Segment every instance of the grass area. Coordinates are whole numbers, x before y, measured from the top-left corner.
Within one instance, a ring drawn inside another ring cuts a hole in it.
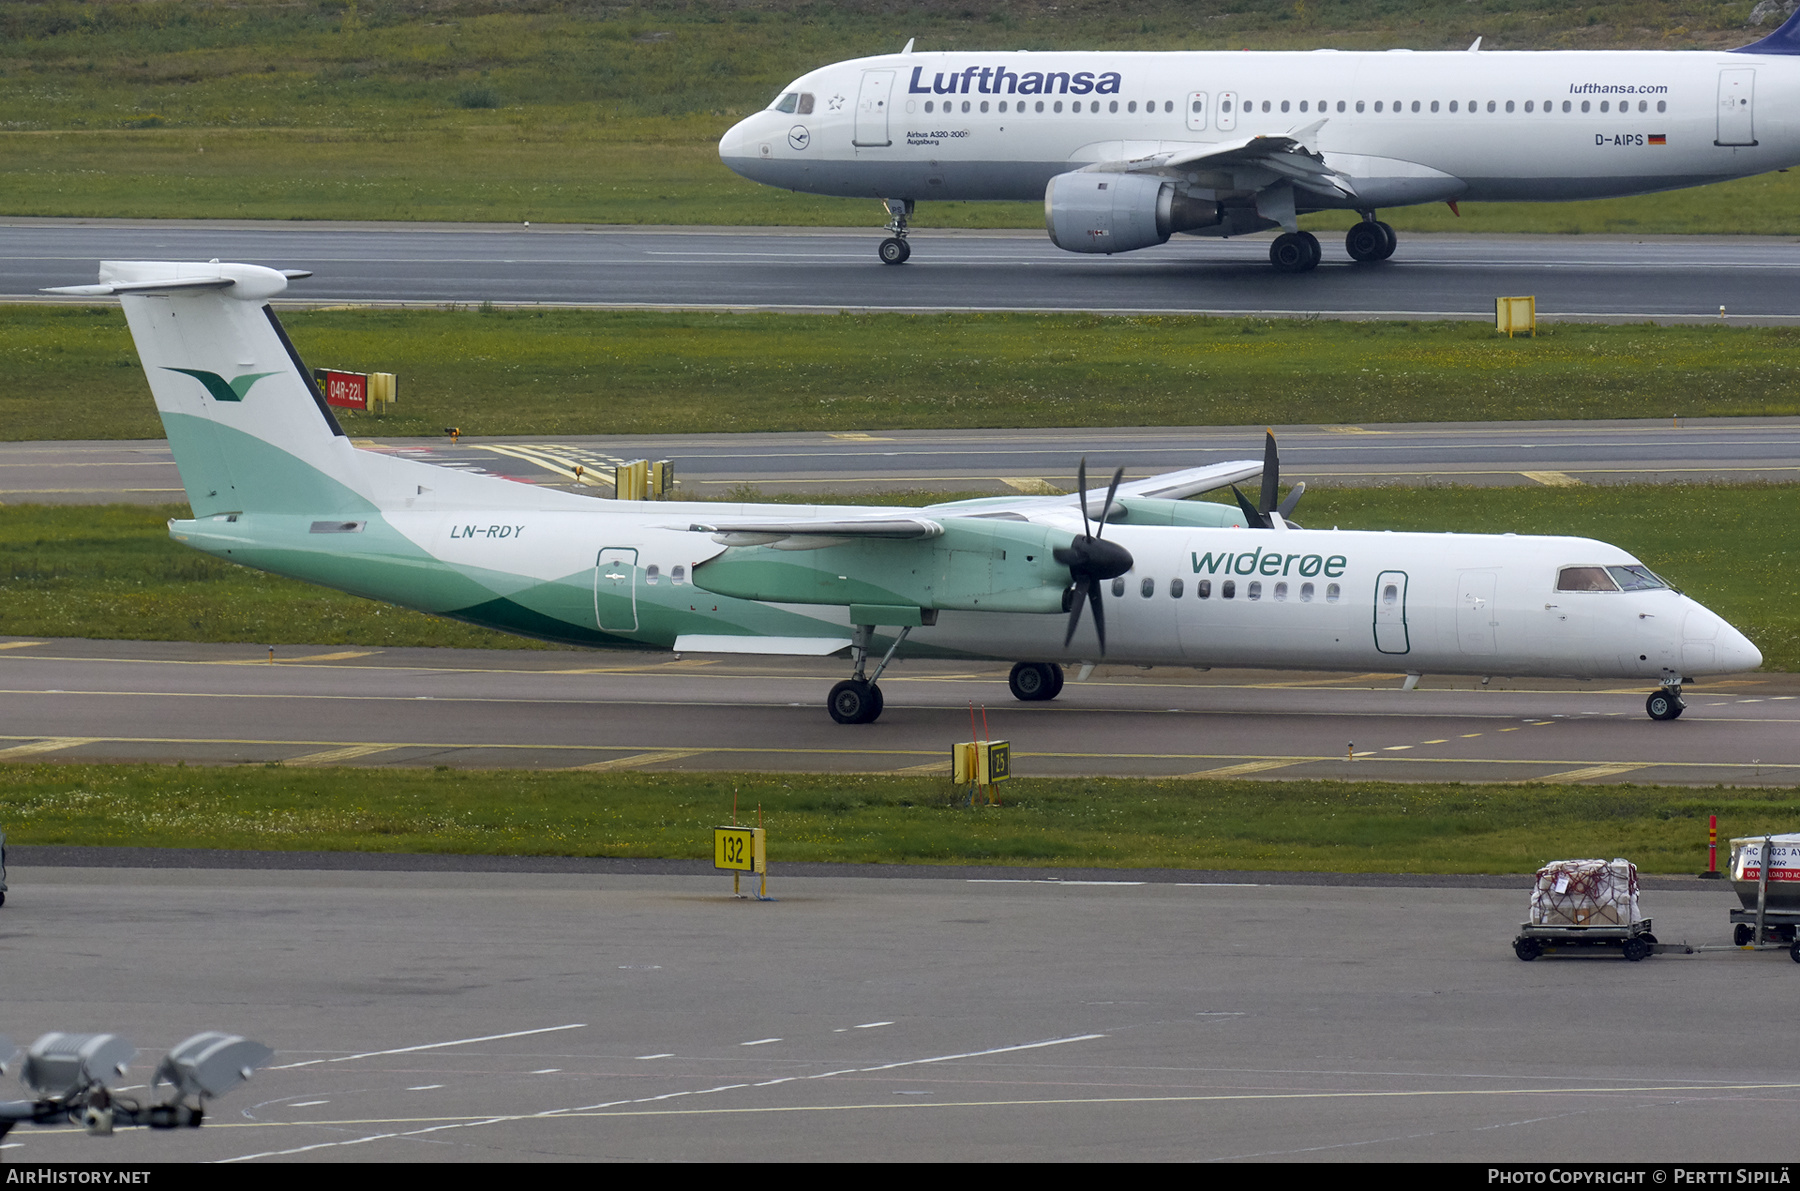
[[[346,428],[361,435],[432,435],[448,424],[481,435],[992,427],[1311,423],[1800,414],[1800,329],[1548,324],[1536,338],[1506,339],[1479,322],[1367,322],[1062,315],[811,315],[370,309],[291,312],[283,317],[308,364],[398,373],[401,401],[386,416],[351,415]],[[151,438],[161,434],[128,331],[116,307],[0,306],[0,367],[12,380],[0,394],[0,439]]]
[[[596,6],[584,0],[13,0],[0,8],[0,213],[30,215],[845,225],[879,225],[872,203],[786,194],[741,180],[718,164],[714,145],[726,126],[764,105],[793,77],[827,62],[896,49],[910,35],[922,49],[1128,49],[1463,48],[1479,34],[1490,49],[1725,48],[1767,32],[1745,27],[1748,4],[1653,0],[1566,6],[1523,0],[1211,0],[1147,0],[1131,5],[1004,0],[976,7],[943,0],[765,1],[753,6],[713,0]],[[1460,220],[1441,207],[1395,213],[1389,220],[1402,230],[1790,233],[1800,212],[1800,177],[1777,175],[1696,191],[1583,204],[1469,206]],[[1037,204],[925,204],[920,226],[1042,226]]]
[[[1704,867],[1707,814],[1718,814],[1721,838],[1787,829],[1800,811],[1800,791],[1618,787],[1020,778],[1007,785],[1003,807],[966,807],[944,779],[841,775],[702,774],[340,769],[286,770],[277,765],[229,768],[134,765],[0,765],[0,815],[11,843],[332,851],[695,858],[711,856],[711,827],[728,819],[735,791],[741,811],[762,807],[776,883],[782,862],[968,863],[1418,873],[1518,873],[1566,856],[1628,856],[1646,872],[1692,873]]]
[[[12,506],[0,513],[0,634],[188,641],[526,648],[532,643],[249,570],[189,550],[168,539],[164,521],[187,513],[186,507],[92,506]],[[1744,631],[1763,650],[1766,669],[1800,670],[1800,616],[1785,577],[1800,567],[1800,537],[1793,530],[1794,488],[1776,484],[1557,488],[1310,488],[1297,514],[1307,525],[1367,529],[1556,533],[1590,536],[1621,545]],[[930,502],[959,494],[908,493],[885,497],[819,495],[765,499],[843,503]]]

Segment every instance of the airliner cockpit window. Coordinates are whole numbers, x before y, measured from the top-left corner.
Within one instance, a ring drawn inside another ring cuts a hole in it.
[[[814,111],[815,97],[813,93],[800,93],[798,100],[797,114],[804,115],[811,115]]]
[[[1557,591],[1615,591],[1617,588],[1608,572],[1608,568],[1597,566],[1573,566],[1562,568],[1558,574]]]
[[[1669,585],[1647,568],[1639,565],[1611,566],[1605,568],[1623,591],[1634,591],[1664,589]]]
[[[785,93],[774,105],[774,110],[790,114],[795,113],[799,99],[799,93]]]

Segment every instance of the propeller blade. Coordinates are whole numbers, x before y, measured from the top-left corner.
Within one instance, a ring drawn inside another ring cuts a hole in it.
[[[1282,502],[1277,510],[1284,520],[1288,519],[1291,512],[1298,503],[1306,489],[1306,484],[1303,482],[1297,483]]]
[[[1245,516],[1245,527],[1250,528],[1270,528],[1270,523],[1257,509],[1253,507],[1244,495],[1236,486],[1232,484],[1231,488],[1238,505]]]
[[[1276,441],[1271,428],[1266,432],[1264,464],[1261,483],[1261,499],[1257,510],[1264,514],[1275,510],[1279,484],[1279,465]]]
[[[1071,603],[1071,612],[1065,635],[1065,648],[1069,645],[1080,623],[1084,600],[1084,592],[1078,584],[1074,591]]]
[[[1078,502],[1080,506],[1084,524],[1083,537],[1092,536],[1088,521],[1087,506],[1085,496],[1087,490],[1085,470],[1085,456],[1078,463]]]
[[[1116,470],[1107,494],[1106,502],[1102,505],[1101,516],[1101,523],[1098,536],[1103,536],[1106,523],[1105,519],[1109,513],[1118,487],[1121,481],[1123,473],[1123,466]]]
[[[1096,635],[1098,640],[1100,653],[1104,657],[1106,650],[1106,635],[1102,596],[1099,581],[1090,581],[1087,591],[1090,603],[1092,604]]]

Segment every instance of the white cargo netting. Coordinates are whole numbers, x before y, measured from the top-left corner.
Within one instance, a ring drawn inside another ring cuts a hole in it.
[[[1553,861],[1539,869],[1531,898],[1530,924],[1536,926],[1627,926],[1640,921],[1637,868],[1633,863],[1621,858],[1610,861],[1595,859]]]

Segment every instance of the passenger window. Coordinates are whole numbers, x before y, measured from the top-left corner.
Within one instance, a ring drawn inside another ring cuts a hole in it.
[[[685,582],[686,570],[685,566],[681,565],[677,565],[672,569],[671,578],[672,585],[680,585]]]
[[[1414,100],[1411,104],[1411,111],[1414,113],[1418,113],[1421,109],[1420,101]]]
[[[1128,113],[1134,113],[1137,111],[1138,105],[1136,101],[1130,101],[1128,104]]]
[[[1267,113],[1271,111],[1271,101],[1265,100],[1261,104],[1261,111]]]
[[[1169,594],[1171,598],[1178,599],[1182,597],[1184,589],[1184,584],[1181,578],[1177,577],[1172,579],[1169,585]]]
[[[1280,101],[1280,111],[1283,113],[1287,113],[1290,109],[1290,103],[1286,100]]]
[[[1149,598],[1154,595],[1155,587],[1155,580],[1151,577],[1146,577],[1141,581],[1140,588],[1140,593],[1143,598]]]
[[[813,93],[800,93],[797,111],[799,115],[811,115],[814,111],[815,97]]]
[[[1533,101],[1525,101],[1524,106],[1524,111],[1529,114],[1534,111],[1534,106]]]
[[[1204,600],[1210,598],[1212,585],[1210,579],[1202,579],[1197,582],[1196,589],[1196,594],[1198,598]]]
[[[1365,102],[1360,100],[1355,102],[1355,111],[1358,113],[1362,113],[1365,109]]]
[[[1379,113],[1383,111],[1383,101],[1376,101],[1374,105],[1374,112]],[[1360,104],[1359,109],[1360,111]]]
[[[1339,602],[1341,595],[1340,585],[1336,583],[1330,583],[1326,589],[1326,601],[1332,603]]]
[[[980,101],[979,109],[981,113],[986,113],[989,111],[989,101]]]
[[[1035,102],[1035,111],[1042,114],[1045,110],[1045,106],[1044,101],[1040,100]]]
[[[1006,113],[1008,110],[1008,102],[1003,100],[999,102],[997,111],[1002,114]]]
[[[1667,583],[1648,569],[1640,565],[1610,566],[1606,570],[1623,591],[1632,591],[1662,589],[1668,587]]]
[[[924,104],[924,110],[926,113],[930,113],[934,111],[934,102],[928,99]]]
[[[1116,597],[1122,597],[1125,589],[1125,582],[1122,576],[1113,580],[1112,585],[1112,594]]]
[[[1487,103],[1487,110],[1490,114],[1496,111],[1496,101],[1490,100]]]
[[[1584,100],[1581,104],[1581,110],[1584,114],[1590,112],[1590,101]]]
[[[1259,581],[1251,581],[1248,585],[1246,594],[1249,600],[1260,600],[1262,593],[1262,585]]]
[[[1615,591],[1616,586],[1605,568],[1597,566],[1572,566],[1563,568],[1559,571],[1556,591]]]
[[[660,572],[660,567],[656,564],[651,564],[646,569],[646,581],[648,585],[654,586],[659,582]]]
[[[1600,106],[1600,110],[1602,113],[1606,113],[1610,110],[1610,105],[1609,101],[1601,101]]]
[[[774,106],[776,110],[784,113],[791,114],[795,112],[799,97],[798,93],[788,93],[781,96]]]
[[[1451,113],[1456,113],[1459,109],[1458,101],[1450,101],[1448,105],[1448,111]]]
[[[1308,101],[1300,101],[1299,106],[1300,112],[1304,113],[1308,111]]]
[[[1165,113],[1172,113],[1173,109],[1173,101],[1165,101],[1164,108]]]
[[[1572,109],[1571,101],[1565,99],[1561,104],[1563,113],[1569,113]]]
[[[962,112],[966,114],[971,111],[971,101],[963,100],[961,106]]]
[[[1222,101],[1222,112],[1229,113],[1232,109],[1232,103],[1229,99]],[[1196,103],[1196,110],[1198,110],[1198,104]]]
[[[1109,113],[1117,113],[1119,106],[1118,101],[1114,100],[1109,103]],[[1132,108],[1135,109],[1135,103]]]
[[[1221,598],[1226,599],[1233,599],[1236,593],[1235,580],[1227,580],[1222,583],[1221,590]]]
[[[1286,601],[1289,589],[1287,582],[1277,582],[1273,589],[1273,598],[1277,601]]]
[[[1430,111],[1436,114],[1439,110],[1439,101],[1435,100],[1430,102]]]
[[[1505,102],[1504,110],[1508,113],[1512,113],[1515,107],[1514,102],[1515,101],[1509,100]]]
[[[1659,99],[1657,106],[1658,113],[1665,113],[1667,105],[1665,101],[1660,101]],[[1565,110],[1567,110],[1567,106],[1565,102]]]
[[[1313,582],[1302,583],[1299,594],[1301,602],[1311,602],[1314,597],[1315,588]]]
[[[1346,102],[1341,100],[1337,102],[1336,109],[1339,113],[1343,113],[1346,109]]]
[[[1063,102],[1059,100],[1054,102],[1053,107],[1053,113],[1061,113],[1063,109]]]

